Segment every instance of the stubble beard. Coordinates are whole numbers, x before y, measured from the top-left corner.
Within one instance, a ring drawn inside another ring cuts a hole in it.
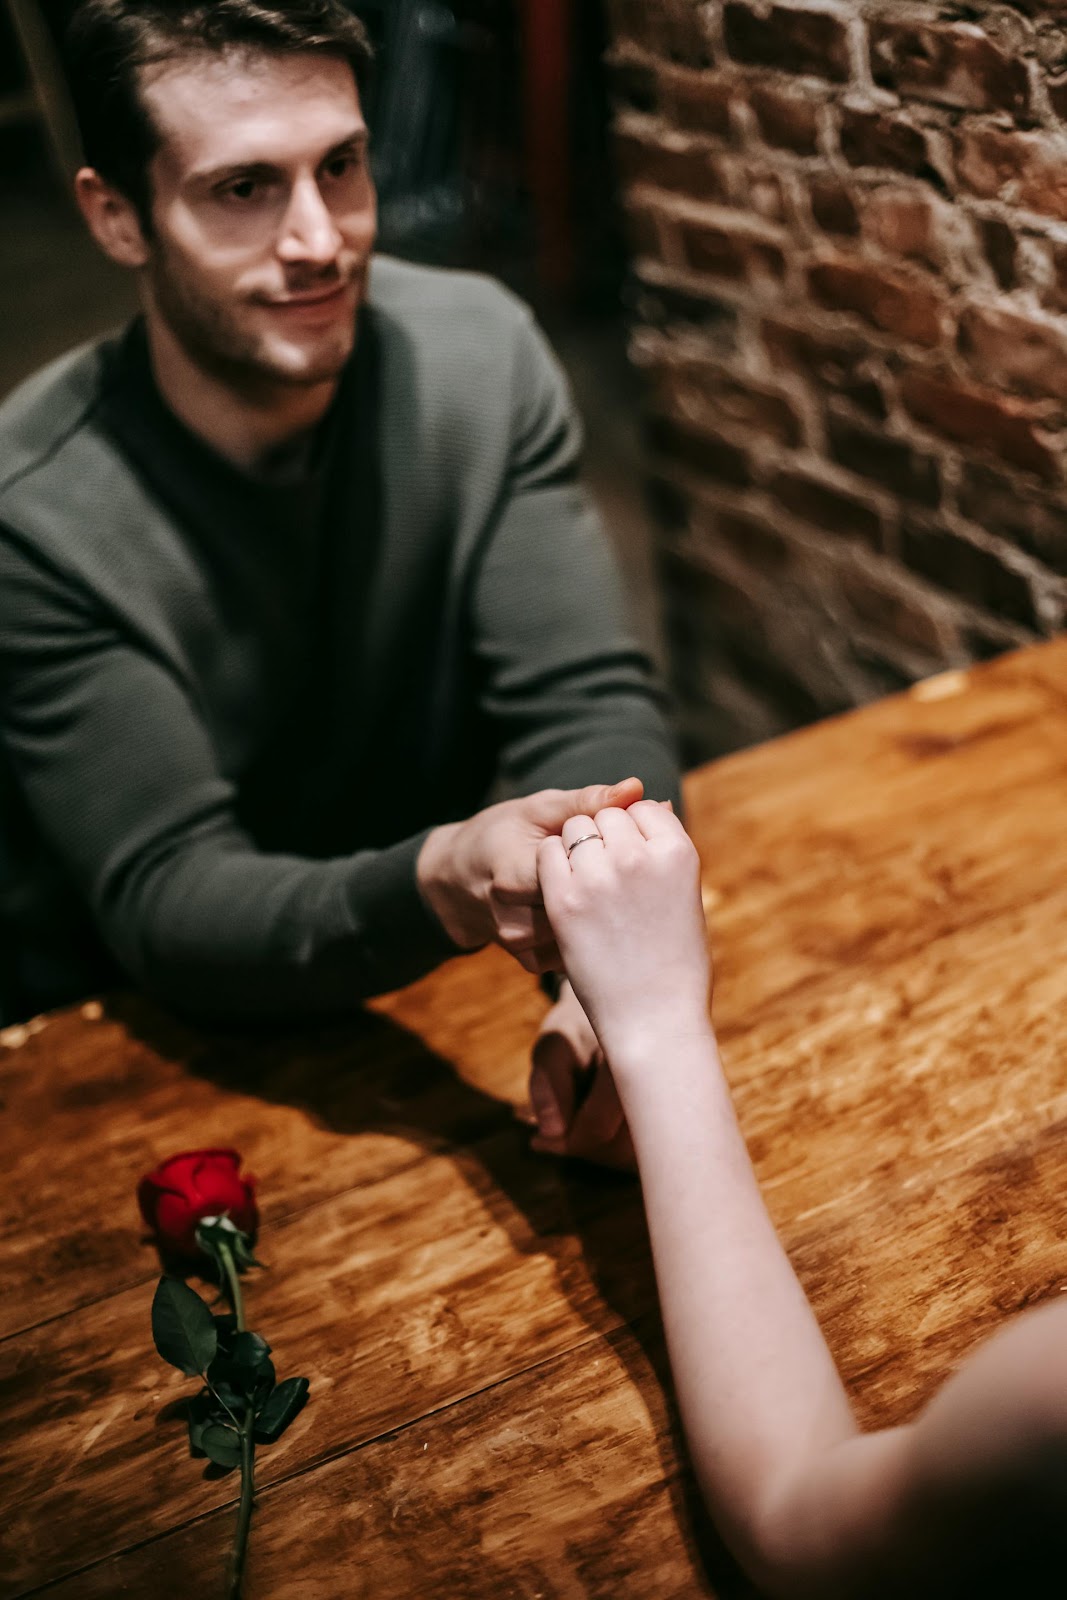
[[[154,307],[190,360],[211,376],[248,397],[262,397],[280,389],[315,387],[338,379],[351,353],[355,342],[355,315],[319,335],[314,350],[241,324],[241,306],[252,319],[258,310],[254,302],[240,302],[236,308],[203,293],[158,249],[148,271],[148,284]]]

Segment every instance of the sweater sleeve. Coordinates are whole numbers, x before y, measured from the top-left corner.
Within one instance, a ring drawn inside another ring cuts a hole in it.
[[[581,430],[562,370],[528,314],[524,311],[513,371],[512,432],[507,482],[477,564],[471,599],[471,634],[480,674],[482,706],[498,733],[502,778],[518,793],[640,776],[649,798],[680,800],[678,759],[666,719],[663,695],[646,653],[638,645],[629,621],[620,572],[579,477]]]
[[[414,865],[424,834],[379,849],[321,861],[259,851],[237,823],[233,787],[220,771],[208,730],[188,692],[168,666],[118,632],[86,596],[13,542],[0,538],[0,707],[7,755],[44,839],[61,857],[119,962],[134,979],[180,1010],[227,1019],[312,1016],[353,1007],[360,999],[410,980],[456,952],[417,892]]]

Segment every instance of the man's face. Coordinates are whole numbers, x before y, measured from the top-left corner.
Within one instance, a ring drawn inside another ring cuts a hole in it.
[[[367,162],[367,132],[352,71],[344,61],[313,55],[192,54],[145,75],[141,92],[162,142],[149,167],[153,224],[144,276],[149,321],[160,319],[195,364],[239,386],[316,385],[336,378],[353,348],[357,308],[364,294],[376,226],[376,202]]]

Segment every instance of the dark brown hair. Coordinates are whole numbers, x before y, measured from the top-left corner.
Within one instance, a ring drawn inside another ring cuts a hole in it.
[[[135,203],[144,226],[150,225],[151,195],[147,169],[161,142],[140,94],[139,76],[146,67],[193,53],[242,51],[287,54],[312,52],[346,61],[362,87],[373,54],[365,28],[340,0],[82,0],[66,33],[64,57],[86,162]]]

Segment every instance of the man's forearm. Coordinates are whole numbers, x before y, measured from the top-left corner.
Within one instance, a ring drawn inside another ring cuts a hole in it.
[[[413,980],[455,952],[453,944],[422,902],[415,885],[414,861],[423,840],[420,836],[385,849],[322,861],[261,852],[233,837],[190,842],[162,862],[136,862],[103,891],[99,908],[102,927],[120,962],[136,980],[178,1010],[222,1020],[312,1017],[354,1009],[362,999]]]

